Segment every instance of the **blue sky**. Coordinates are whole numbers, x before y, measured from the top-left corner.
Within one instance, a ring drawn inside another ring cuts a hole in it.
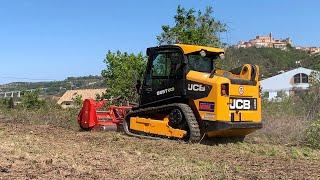
[[[0,0],[0,84],[16,81],[60,80],[70,76],[98,75],[105,66],[103,60],[107,50],[118,50],[136,53],[145,51],[147,47],[156,45],[156,37],[161,31],[161,25],[166,24],[172,25],[176,9],[179,4],[187,8],[193,8],[202,10],[209,5],[214,6],[214,13],[216,18],[228,24],[230,31],[221,35],[225,43],[233,44],[241,40],[251,39],[258,34],[265,34],[272,32],[275,37],[283,38],[291,37],[295,44],[306,46],[320,46],[320,1],[314,0],[299,1],[295,0],[270,0],[266,1],[250,0],[235,1],[231,0],[163,0],[159,1],[141,0],[132,1],[126,0],[109,1],[103,0]]]

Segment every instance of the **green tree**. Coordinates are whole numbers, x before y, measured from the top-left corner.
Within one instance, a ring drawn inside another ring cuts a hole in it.
[[[175,24],[172,28],[168,25],[162,25],[162,32],[157,38],[159,45],[168,44],[172,44],[179,43],[201,45],[219,47],[223,45],[219,37],[219,34],[227,31],[226,24],[216,20],[213,16],[213,8],[209,6],[204,12],[198,11],[197,13],[194,9],[190,9],[186,10],[184,7],[178,6],[176,14],[174,17]]]
[[[8,106],[8,108],[13,109],[15,107],[14,100],[12,97],[9,99]]]
[[[309,76],[309,81],[311,86],[314,87],[318,87],[319,89],[320,85],[320,72],[318,71],[313,71]]]
[[[312,69],[314,69],[314,64],[317,57],[311,56],[307,53],[299,50],[293,49],[289,49],[288,51],[284,51],[279,49],[273,48],[257,48],[253,47],[249,48],[237,48],[229,47],[226,52],[225,60],[223,60],[223,69],[230,69],[238,67],[244,64],[254,64],[259,65],[260,69],[260,73],[263,75],[262,78],[270,77],[278,74],[282,71],[286,71],[294,69],[300,67],[300,66]],[[296,61],[300,61],[301,65],[297,64],[296,65]]]
[[[307,130],[307,139],[306,139],[308,143],[311,147],[320,149],[320,119],[316,119],[318,120],[313,121]]]
[[[45,101],[40,99],[39,96],[39,91],[37,90],[38,91],[25,92],[22,97],[22,106],[28,109],[38,109],[44,106],[45,105]]]
[[[302,98],[305,100],[305,103],[308,108],[307,111],[308,112],[307,117],[307,119],[311,119],[315,118],[320,110],[320,72],[316,71],[313,71],[309,76],[309,83],[310,85],[308,93]]]
[[[102,71],[102,75],[106,80],[107,87],[106,98],[115,97],[115,98],[120,96],[130,101],[137,101],[136,84],[137,80],[142,80],[143,76],[146,66],[146,58],[140,53],[136,55],[134,54],[122,53],[118,50],[115,54],[109,51],[106,55],[106,59],[104,61],[106,64],[106,69]]]
[[[82,95],[79,95],[79,94],[72,98],[73,101],[75,106],[77,107],[81,107],[83,103],[83,99]]]

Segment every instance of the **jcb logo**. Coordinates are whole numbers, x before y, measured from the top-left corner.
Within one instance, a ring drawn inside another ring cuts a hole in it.
[[[250,100],[238,99],[233,99],[231,103],[230,104],[230,109],[233,110],[249,110],[251,109],[251,105]]]
[[[203,91],[201,92],[205,91],[205,86],[198,84],[188,84],[188,90],[193,91]]]

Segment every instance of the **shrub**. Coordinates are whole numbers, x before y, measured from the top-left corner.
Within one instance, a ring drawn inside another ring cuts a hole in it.
[[[8,108],[12,108],[11,109],[15,107],[14,99],[12,98],[10,98],[8,102]]]
[[[313,121],[310,126],[307,130],[307,139],[306,139],[308,143],[311,147],[320,149],[320,119],[316,119],[318,120]]]
[[[298,97],[287,97],[282,99],[282,101],[266,101],[266,100],[262,102],[263,107],[262,108],[263,124],[263,128],[255,133],[249,136],[248,141],[250,139],[259,142],[266,142],[274,144],[299,145],[304,145],[306,137],[306,131],[310,124],[311,120],[307,117],[309,110],[309,106],[306,101],[297,96]]]
[[[137,54],[133,54],[123,53],[119,51],[115,53],[109,51],[106,56],[104,62],[107,68],[102,71],[102,75],[106,80],[106,84],[108,88],[108,92],[104,98],[108,99],[112,97],[123,97],[132,102],[136,102],[138,99],[137,93],[136,86],[137,81],[142,79],[145,71],[146,65],[146,57],[141,53]]]
[[[12,98],[3,98],[5,99],[0,99],[0,108],[14,108],[15,104],[14,103],[14,99]]]
[[[82,95],[77,95],[73,98],[72,99],[74,103],[75,107],[77,107],[77,108],[82,106],[83,103],[83,99]]]
[[[44,106],[45,105],[45,101],[40,99],[39,96],[39,92],[37,91],[34,91],[30,92],[25,92],[23,96],[22,95],[22,100],[21,102],[23,103],[21,103],[24,108],[31,109],[38,109]]]
[[[48,99],[46,100],[38,100],[45,102],[43,105],[38,108],[34,108],[28,109],[23,105],[17,106],[17,108],[11,109],[8,108],[7,104],[3,106],[0,104],[0,116],[5,118],[1,122],[7,122],[20,123],[30,125],[51,125],[68,129],[73,130],[78,130],[79,128],[77,121],[77,116],[80,110],[77,108],[63,109],[54,101]],[[9,101],[9,99],[5,100],[0,100],[0,103],[2,102]]]

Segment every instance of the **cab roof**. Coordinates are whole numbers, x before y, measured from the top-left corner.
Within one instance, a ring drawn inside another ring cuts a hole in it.
[[[201,51],[202,50],[213,53],[218,54],[224,53],[224,50],[219,48],[210,47],[204,46],[195,45],[179,44],[176,44],[172,45],[165,45],[154,47],[147,48],[147,55],[150,56],[148,55],[152,54],[158,50],[165,49],[170,49],[177,48],[181,50],[184,54],[188,54]]]
[[[224,53],[224,50],[219,48],[210,47],[204,46],[193,45],[181,44],[175,44],[175,46],[177,46],[181,48],[183,50],[184,54],[189,54],[194,52],[198,52],[202,50],[203,50],[214,53]]]

